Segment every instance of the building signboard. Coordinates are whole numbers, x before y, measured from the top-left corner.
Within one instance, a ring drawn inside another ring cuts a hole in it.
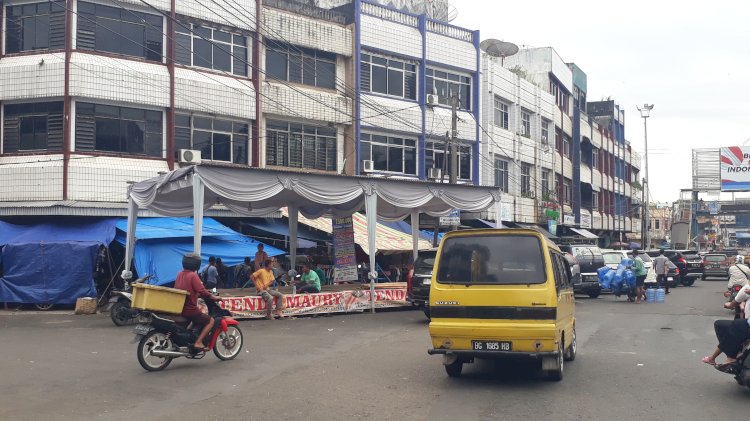
[[[736,146],[732,147],[724,147],[720,148],[720,173],[721,191],[750,191],[750,147],[745,147]]]

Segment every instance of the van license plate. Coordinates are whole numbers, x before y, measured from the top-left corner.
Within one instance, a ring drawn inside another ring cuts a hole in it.
[[[512,351],[512,342],[486,341],[478,341],[474,340],[476,341],[472,341],[472,346],[473,350],[482,351]]]

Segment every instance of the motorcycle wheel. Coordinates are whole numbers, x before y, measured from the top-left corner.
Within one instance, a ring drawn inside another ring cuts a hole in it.
[[[127,324],[131,317],[129,312],[130,306],[129,304],[121,301],[117,301],[119,302],[114,303],[110,311],[110,316],[113,323],[117,326],[123,326]]]
[[[137,348],[137,356],[140,364],[146,371],[159,371],[165,369],[171,362],[173,358],[167,357],[159,357],[151,355],[151,350],[156,348],[166,350],[173,348],[171,341],[164,333],[153,331],[141,338]]]
[[[220,332],[217,338],[213,351],[217,358],[224,361],[234,359],[241,351],[243,343],[243,335],[238,326],[229,325],[226,332]]]

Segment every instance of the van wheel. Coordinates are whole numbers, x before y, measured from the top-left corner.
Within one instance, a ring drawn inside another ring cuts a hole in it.
[[[565,352],[564,359],[567,361],[574,361],[576,357],[577,347],[577,343],[575,325],[572,330],[571,341],[570,345],[568,347],[567,351]]]
[[[681,282],[683,286],[688,287],[692,286],[694,283],[695,279],[693,278],[686,278],[681,281]]]
[[[461,376],[462,371],[463,363],[460,359],[456,359],[455,361],[451,363],[444,366],[447,374],[450,377],[456,378]]]
[[[592,299],[597,299],[600,294],[600,292],[591,292],[587,295]]]
[[[558,352],[556,358],[556,365],[555,369],[548,372],[548,378],[553,381],[560,381],[563,379],[564,365],[564,353],[562,340],[558,347]]]

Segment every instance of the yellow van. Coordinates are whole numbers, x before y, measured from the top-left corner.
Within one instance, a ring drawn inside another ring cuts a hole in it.
[[[576,355],[575,306],[570,267],[559,248],[537,231],[524,229],[481,229],[449,232],[444,238],[438,250],[432,277],[429,300],[431,319],[429,327],[433,348],[427,352],[432,355],[442,353],[447,374],[452,377],[460,376],[463,364],[473,362],[475,358],[493,359],[519,357],[538,359],[544,372],[551,380],[562,380],[564,361],[572,361]]]

